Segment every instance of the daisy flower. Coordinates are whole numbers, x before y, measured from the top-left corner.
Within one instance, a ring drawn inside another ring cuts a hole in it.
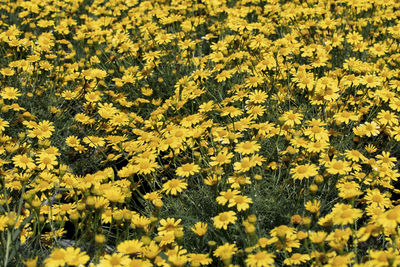
[[[172,179],[163,184],[163,186],[162,191],[166,193],[167,194],[176,195],[181,192],[185,189],[187,188],[187,184],[184,180],[180,179]]]
[[[214,226],[218,229],[222,229],[227,230],[227,228],[229,224],[233,224],[235,223],[237,219],[236,214],[234,211],[226,211],[228,212],[223,212],[214,217]]]
[[[298,180],[302,180],[305,178],[309,178],[314,176],[318,174],[318,167],[314,164],[305,164],[303,165],[299,165],[294,168],[292,168],[290,172],[291,172],[293,179]]]
[[[188,177],[197,173],[200,171],[200,167],[197,165],[193,163],[186,163],[176,169],[176,173],[178,176],[187,177]]]

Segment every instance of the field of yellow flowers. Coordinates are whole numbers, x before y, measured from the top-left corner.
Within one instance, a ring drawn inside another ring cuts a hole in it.
[[[54,267],[63,266],[135,267],[146,266],[335,266],[400,266],[400,176],[398,159],[400,155],[400,0],[45,0],[1,0],[0,9],[0,266]]]

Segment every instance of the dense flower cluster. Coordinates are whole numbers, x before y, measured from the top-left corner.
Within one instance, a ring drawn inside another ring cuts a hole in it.
[[[173,0],[79,0],[59,1],[18,0],[0,2],[0,265],[5,266],[251,266],[400,266],[400,190],[399,186],[400,128],[400,22],[400,2],[379,0],[280,0],[207,0],[195,1]]]

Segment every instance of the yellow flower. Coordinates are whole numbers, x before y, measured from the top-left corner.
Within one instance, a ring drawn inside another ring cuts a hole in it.
[[[13,100],[17,100],[20,95],[21,97],[21,93],[17,89],[13,87],[8,87],[8,86],[3,89],[3,90],[0,94],[3,99]]]
[[[251,154],[255,152],[258,152],[261,147],[256,141],[246,141],[236,145],[235,150],[235,151],[244,155]]]
[[[207,223],[199,222],[197,222],[191,229],[196,235],[200,236],[200,237],[205,235],[207,231]]]
[[[319,244],[320,243],[324,242],[326,238],[327,234],[326,232],[322,231],[319,231],[315,232],[310,232],[309,234],[309,238],[311,242]]]
[[[265,102],[268,96],[266,93],[266,92],[259,90],[255,90],[249,94],[249,98],[250,102],[254,103],[255,104],[261,104]],[[248,83],[252,85],[256,85],[257,86],[259,82],[257,78],[252,82],[249,77],[248,79]],[[255,78],[254,76],[253,78]]]
[[[193,163],[186,163],[176,169],[176,173],[178,176],[187,177],[191,176],[200,171],[200,167],[197,165]]]
[[[130,262],[130,258],[127,256],[120,253],[115,253],[111,255],[106,255],[100,259],[99,267],[123,267],[127,266]]]
[[[285,259],[284,262],[285,265],[299,265],[308,261],[309,259],[310,261],[310,256],[307,254],[294,253],[291,257]]]
[[[138,259],[132,259],[130,263],[129,267],[152,267],[154,266],[151,262]]]
[[[230,153],[226,151],[222,151],[218,153],[217,156],[213,156],[209,158],[212,160],[210,163],[211,166],[221,166],[225,164],[229,164],[231,162],[231,158],[234,156],[233,153]]]
[[[74,136],[68,136],[65,141],[68,146],[73,147],[78,147],[76,146],[80,145],[80,139],[78,137]]]
[[[233,224],[235,223],[237,219],[236,214],[234,211],[226,211],[228,212],[223,212],[213,218],[214,222],[214,226],[218,229],[224,228],[222,229],[227,230],[227,228],[229,224]]]
[[[163,185],[162,191],[167,193],[166,194],[176,195],[181,192],[185,189],[187,188],[187,184],[184,180],[180,179],[172,179],[163,184]]]
[[[134,239],[135,240],[127,240],[122,242],[118,244],[117,249],[120,252],[124,254],[138,254],[142,252],[144,243],[138,240]]]
[[[9,122],[0,118],[0,133],[4,131],[5,129],[5,128],[9,127]]]
[[[146,258],[151,259],[155,258],[161,251],[158,245],[153,241],[151,241],[150,244],[145,247],[144,250],[143,254]]]
[[[400,222],[400,206],[396,206],[396,207],[389,210],[378,216],[377,221],[377,223],[385,228],[385,230],[390,231],[394,231],[394,230]]]
[[[51,253],[48,258],[47,257],[44,261],[44,266],[47,267],[53,267],[64,266],[66,263],[66,254],[64,249],[59,248],[55,248]]]
[[[181,219],[176,220],[176,222],[174,218],[169,218],[165,219],[161,219],[160,221],[160,225],[157,229],[160,235],[161,234],[171,232],[182,231],[183,229],[184,228],[180,225]]]
[[[228,190],[224,192],[220,192],[220,196],[217,197],[216,200],[218,204],[223,205],[225,205],[229,200],[229,203],[233,202],[233,198],[239,194],[240,194],[240,191],[236,190],[237,189],[231,190],[233,189],[228,189]]]
[[[140,174],[149,174],[153,172],[160,167],[156,161],[149,159],[142,159],[138,161],[138,162],[133,168],[134,172]]]
[[[34,257],[36,258],[33,258],[21,261],[24,263],[25,267],[37,267],[38,256]]]
[[[331,174],[340,174],[342,175],[347,173],[351,171],[351,168],[349,162],[340,160],[333,159],[325,165],[327,165],[327,172]]]
[[[274,259],[275,255],[262,250],[254,254],[250,254],[245,261],[246,265],[250,267],[259,267],[272,266],[274,262]]]
[[[328,260],[328,264],[324,265],[327,267],[336,267],[343,266],[343,267],[347,266],[351,266],[352,263],[354,263],[354,259],[355,255],[353,252],[350,252],[350,253],[342,255],[337,255],[332,257]]]
[[[291,172],[293,179],[298,180],[296,179],[301,180],[305,178],[309,178],[314,176],[318,174],[318,167],[314,164],[305,164],[303,165],[299,165],[294,168],[292,168],[290,172]]]
[[[331,214],[332,214],[333,221],[334,225],[342,225],[353,224],[355,220],[361,217],[363,213],[362,210],[358,209],[352,208],[352,206],[347,204],[337,203],[332,210]]]
[[[222,260],[226,260],[231,259],[233,255],[237,250],[236,245],[234,244],[225,243],[225,244],[218,246],[214,252],[213,253],[214,256],[219,258]]]
[[[208,265],[212,263],[212,259],[210,258],[208,254],[199,254],[192,253],[187,255],[189,258],[190,263],[191,261],[191,266],[192,266]]]
[[[81,266],[86,264],[89,260],[90,259],[86,252],[82,252],[81,253],[80,248],[67,247],[65,250],[65,259],[66,263],[70,266]]]
[[[365,197],[363,198],[365,199],[367,204],[374,207],[378,207],[376,206],[387,208],[391,207],[392,204],[390,199],[384,194],[381,193],[379,189],[375,188],[373,189],[367,189],[367,193]]]
[[[305,205],[305,209],[310,212],[313,213],[319,214],[318,213],[320,209],[321,203],[321,201],[319,200],[316,200],[312,201],[308,201]]]
[[[232,200],[229,204],[228,207],[236,206],[236,207],[238,211],[247,210],[250,206],[248,205],[253,203],[252,199],[246,196],[236,195],[238,196],[234,196]]]
[[[302,119],[303,119],[303,115],[300,113],[294,113],[293,110],[290,110],[286,112],[281,116],[279,118],[280,121],[284,122],[284,125],[288,125],[288,126],[292,127],[297,124],[300,124]]]
[[[352,181],[348,181],[350,182],[337,183],[336,187],[338,188],[339,192],[338,196],[344,199],[348,199],[353,198],[362,194],[363,193],[360,189],[359,190],[360,186],[357,182]]]
[[[83,140],[84,143],[88,144],[89,147],[95,148],[104,146],[105,144],[104,138],[96,136],[85,136]]]
[[[35,167],[36,166],[32,158],[29,157],[25,154],[21,155],[17,155],[12,158],[13,161],[15,166],[18,167],[19,167],[25,170],[25,169],[29,169],[33,170]]]
[[[241,161],[239,162],[235,162],[234,165],[234,170],[240,172],[244,172],[249,171],[252,167],[256,166],[254,162],[250,160],[252,159],[248,157],[243,157]]]
[[[37,161],[38,167],[42,170],[46,169],[49,170],[53,170],[55,165],[59,164],[58,163],[55,155],[54,154],[50,154],[44,151],[37,155],[36,163]]]
[[[378,120],[379,123],[383,125],[387,125],[391,126],[398,125],[399,122],[398,119],[397,115],[389,111],[383,110],[381,110],[378,114],[377,116]]]

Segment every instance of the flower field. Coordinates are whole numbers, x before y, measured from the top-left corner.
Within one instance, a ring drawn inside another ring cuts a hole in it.
[[[56,267],[61,266],[137,267],[144,266],[335,266],[400,266],[400,163],[400,0],[193,0],[2,0],[0,7],[0,266]]]

